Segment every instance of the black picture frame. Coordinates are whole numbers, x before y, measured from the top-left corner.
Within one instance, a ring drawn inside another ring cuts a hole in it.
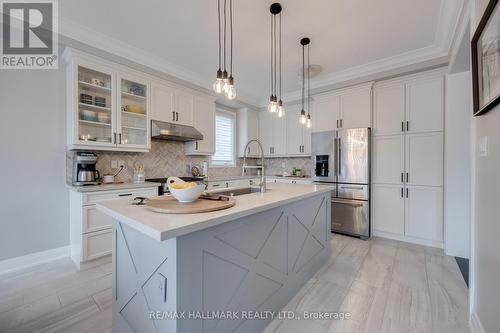
[[[498,4],[498,0],[490,0],[477,28],[471,41],[471,52],[472,74],[473,102],[473,115],[476,116],[482,115],[489,111],[498,104],[500,103],[500,88],[495,96],[481,105],[480,95],[482,92],[480,82],[482,82],[483,69],[481,60],[479,57],[478,43],[482,36],[485,28],[488,24]]]

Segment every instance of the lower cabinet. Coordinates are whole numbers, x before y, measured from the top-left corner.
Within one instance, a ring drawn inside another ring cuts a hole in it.
[[[443,191],[442,187],[434,186],[421,186],[382,184],[374,184],[372,188],[372,228],[375,236],[383,236],[428,245],[441,246],[443,241]]]
[[[70,190],[70,231],[71,257],[78,269],[94,260],[102,258],[111,254],[112,244],[112,218],[96,209],[96,203],[102,202],[108,200],[123,198],[133,198],[139,196],[151,197],[157,195],[157,187],[149,188],[111,190],[109,191],[81,192]]]
[[[443,192],[441,187],[407,186],[405,196],[408,195],[405,199],[405,235],[422,239],[439,242],[443,241]]]
[[[398,235],[404,235],[404,208],[403,187],[396,185],[374,184],[372,188],[372,193],[373,229],[379,231],[386,232]]]

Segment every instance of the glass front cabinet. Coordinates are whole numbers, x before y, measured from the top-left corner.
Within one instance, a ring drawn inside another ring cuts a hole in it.
[[[68,149],[109,150],[142,152],[150,150],[150,96],[148,80],[138,72],[109,63],[72,49],[67,48],[64,53],[64,57],[67,63],[67,92],[68,124],[67,143]]]

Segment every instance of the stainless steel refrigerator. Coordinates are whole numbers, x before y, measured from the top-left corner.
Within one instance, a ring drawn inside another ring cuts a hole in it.
[[[358,128],[312,133],[312,177],[314,182],[326,184],[332,186],[331,207],[331,223],[333,232],[351,235],[366,239],[370,237],[370,177],[371,155],[371,128]]]

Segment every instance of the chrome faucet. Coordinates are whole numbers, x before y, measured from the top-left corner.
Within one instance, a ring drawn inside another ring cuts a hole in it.
[[[262,169],[261,170],[261,177],[259,186],[260,188],[260,192],[262,193],[266,192],[266,180],[265,176],[264,157],[264,152],[262,144],[258,139],[251,139],[246,145],[244,151],[244,155],[242,169],[242,176],[245,176],[246,170],[248,168]],[[256,142],[259,146],[261,153],[261,166],[247,166],[246,163],[246,159],[248,150],[248,146],[253,142]]]

